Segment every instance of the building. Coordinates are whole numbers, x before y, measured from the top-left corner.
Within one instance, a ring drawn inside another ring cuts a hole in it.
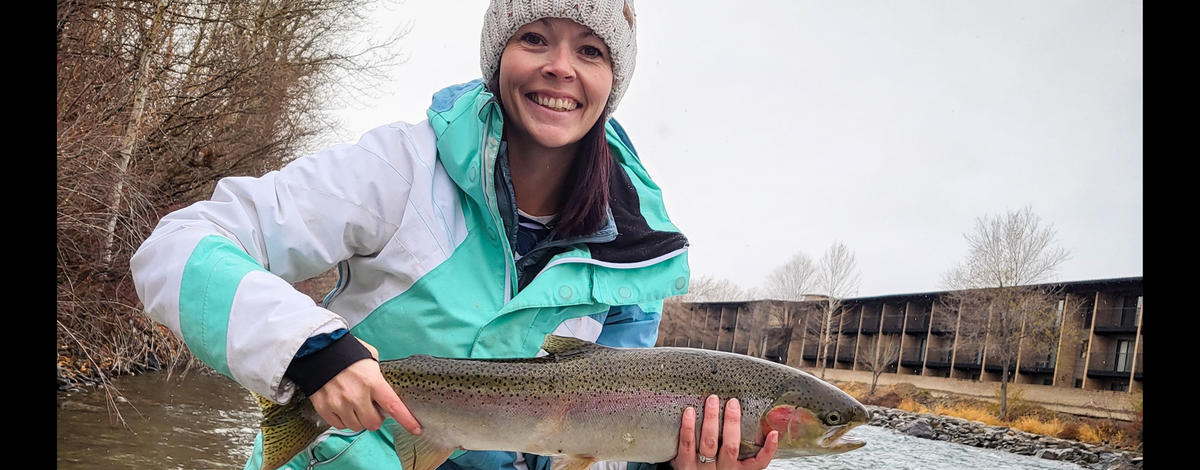
[[[1024,286],[1053,290],[1057,303],[1051,343],[1035,347],[1023,342],[1009,368],[1011,383],[1100,391],[1131,392],[1142,391],[1142,277],[1132,277]],[[833,329],[835,333],[826,364],[826,369],[859,371],[869,369],[866,353],[886,342],[899,344],[899,357],[884,373],[900,378],[905,376],[956,379],[979,382],[1000,382],[1003,369],[994,352],[990,356],[987,335],[967,335],[968,325],[961,324],[967,310],[959,299],[962,290],[845,299]],[[665,307],[657,345],[705,348],[740,353],[775,361],[810,371],[818,366],[818,340],[824,302],[820,300],[790,301],[763,300],[755,301],[696,303],[668,302]]]

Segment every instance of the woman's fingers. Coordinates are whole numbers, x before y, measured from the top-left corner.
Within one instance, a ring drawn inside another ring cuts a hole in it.
[[[719,398],[715,395],[710,395],[706,400],[705,405],[701,436],[698,449],[699,460],[701,465],[715,464],[715,459],[717,458],[719,430],[721,417],[720,402]]]
[[[736,462],[739,458],[741,434],[741,415],[740,404],[736,398],[731,398],[726,401],[724,412],[724,420],[722,428],[722,444],[718,458],[723,462]]]
[[[695,428],[696,410],[691,407],[687,407],[684,411],[681,420],[679,439],[676,456],[670,461],[670,467],[674,470],[694,470],[697,468]]]
[[[410,411],[383,377],[380,375],[379,380],[373,384],[371,397],[374,403],[378,403],[381,409],[388,415],[394,419],[411,434],[416,435],[421,433],[420,425]]]
[[[696,446],[695,431],[695,409],[691,407],[687,407],[684,411],[680,431],[680,437],[678,445],[677,458],[690,458],[695,461]]]
[[[766,437],[763,446],[755,456],[740,462],[742,470],[761,470],[766,468],[774,457],[776,451],[778,446],[778,431],[772,430]]]

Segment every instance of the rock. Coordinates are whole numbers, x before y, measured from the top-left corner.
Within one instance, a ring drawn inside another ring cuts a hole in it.
[[[936,434],[931,427],[928,421],[924,419],[919,419],[900,428],[900,431],[912,436],[928,439],[934,439]]]
[[[1035,453],[1035,457],[1051,460],[1068,460],[1074,451],[1070,449],[1042,449]]]
[[[1136,468],[1129,459],[1125,457],[1123,453],[1104,453],[1099,456],[1099,462],[1088,467],[1097,470],[1128,470]]]

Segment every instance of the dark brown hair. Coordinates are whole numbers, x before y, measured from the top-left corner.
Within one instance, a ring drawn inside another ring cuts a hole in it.
[[[613,164],[613,159],[606,140],[605,125],[608,117],[602,114],[581,140],[572,168],[567,180],[568,190],[564,192],[566,199],[562,204],[555,230],[559,236],[564,238],[592,233],[602,228],[606,222],[609,199],[609,182]]]

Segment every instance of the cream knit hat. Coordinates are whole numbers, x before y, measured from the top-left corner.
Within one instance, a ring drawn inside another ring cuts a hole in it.
[[[604,41],[610,50],[613,73],[613,83],[605,114],[611,116],[627,87],[635,67],[636,51],[636,16],[632,0],[492,0],[484,18],[480,47],[481,68],[485,82],[490,80],[499,68],[501,55],[508,40],[521,26],[545,17],[570,19],[589,28]]]

